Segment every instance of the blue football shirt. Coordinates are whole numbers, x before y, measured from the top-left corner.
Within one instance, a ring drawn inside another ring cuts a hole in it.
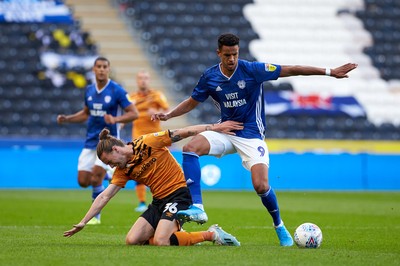
[[[88,108],[90,112],[87,127],[87,132],[85,144],[85,148],[95,149],[99,141],[99,133],[106,127],[110,130],[110,134],[119,138],[119,131],[116,124],[106,124],[104,118],[105,113],[115,116],[121,115],[122,109],[124,109],[131,104],[126,91],[117,83],[111,80],[109,80],[106,86],[101,90],[99,92],[96,88],[96,84],[92,84],[87,86],[85,94],[85,104]]]
[[[221,122],[231,120],[244,123],[244,129],[236,132],[236,136],[249,139],[254,138],[264,139],[266,127],[263,88],[263,82],[265,81],[278,79],[281,69],[280,65],[257,62],[250,62],[239,59],[237,68],[231,77],[228,77],[223,74],[218,64],[206,70],[200,78],[192,93],[192,98],[197,101],[204,102],[210,95],[221,114]]]

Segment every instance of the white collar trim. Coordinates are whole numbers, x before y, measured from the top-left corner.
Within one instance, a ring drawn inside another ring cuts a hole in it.
[[[97,83],[96,81],[96,85],[94,86],[96,86],[96,90],[99,95],[103,90],[104,92],[104,90],[108,85],[110,83],[110,79],[109,78],[105,86],[100,90],[98,88]]]
[[[221,68],[221,63],[219,63],[219,69],[222,75],[225,76],[228,80],[231,79],[231,78],[235,73],[237,69],[239,64],[238,63],[234,71],[230,77],[226,76],[223,72]]]

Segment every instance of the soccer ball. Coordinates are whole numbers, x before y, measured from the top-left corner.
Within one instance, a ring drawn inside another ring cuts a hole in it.
[[[294,237],[295,242],[298,247],[303,248],[317,248],[321,245],[323,238],[322,232],[320,228],[316,225],[312,223],[303,223],[295,230]]]

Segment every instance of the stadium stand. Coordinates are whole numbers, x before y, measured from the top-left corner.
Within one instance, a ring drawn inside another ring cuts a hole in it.
[[[173,89],[177,94],[189,95],[205,67],[212,65],[218,61],[214,50],[216,37],[221,33],[230,31],[241,36],[241,58],[284,64],[303,64],[334,67],[346,62],[358,62],[359,67],[348,80],[328,80],[324,77],[283,79],[279,82],[265,82],[267,108],[268,138],[399,139],[400,114],[398,110],[399,98],[393,95],[391,85],[380,77],[380,69],[373,65],[367,54],[363,53],[363,49],[375,43],[369,33],[365,31],[362,23],[353,14],[369,8],[369,5],[357,0],[344,3],[339,1],[323,2],[317,1],[256,1],[236,0],[227,5],[225,1],[213,1],[205,0],[192,3],[185,1],[153,1],[117,0],[120,8],[135,30],[139,31],[150,52],[157,55],[160,68],[167,69],[168,78],[174,79],[176,83]],[[191,113],[193,121],[209,122],[218,119],[211,101],[203,104]],[[278,100],[286,106],[286,110],[275,113]],[[269,96],[273,96],[273,102],[269,104]]]
[[[396,79],[400,81],[400,22],[399,18],[400,14],[400,2],[391,0],[378,1],[374,0],[366,0],[364,9],[354,12],[357,17],[363,22],[364,26],[372,35],[374,45],[365,48],[364,52],[370,56],[375,67],[379,69],[381,77],[387,81]]]
[[[241,57],[250,60],[254,60],[248,49],[248,44],[250,40],[257,38],[257,34],[253,31],[248,21],[244,18],[242,10],[245,4],[252,1],[242,0],[230,1],[229,6],[223,1],[198,1],[194,3],[186,1],[152,1],[120,0],[118,3],[123,14],[130,22],[133,28],[140,32],[142,40],[147,43],[148,51],[156,55],[159,68],[163,70],[169,79],[174,79],[173,92],[181,99],[186,98],[191,92],[199,77],[206,67],[218,63],[218,58],[216,54],[216,36],[224,32],[233,32],[241,35]],[[189,114],[191,121],[218,121],[218,115],[211,101],[208,101]]]
[[[365,15],[368,19],[368,24],[373,24],[377,17],[369,16],[370,13],[381,13],[379,5],[396,12],[395,6],[389,6],[395,1],[363,1],[355,0],[343,2],[339,1],[322,2],[317,0],[297,1],[257,1],[245,7],[244,12],[256,32],[260,35],[260,39],[250,42],[250,51],[258,60],[284,64],[302,64],[315,65],[323,67],[334,67],[346,62],[355,62],[359,64],[358,69],[350,74],[351,78],[346,80],[328,80],[324,77],[292,77],[284,80],[292,84],[294,93],[290,95],[283,93],[286,97],[280,101],[286,104],[286,109],[282,111],[285,116],[289,113],[295,116],[301,113],[312,115],[314,119],[328,121],[333,119],[332,127],[320,121],[328,127],[319,129],[319,136],[336,138],[340,137],[354,139],[399,139],[399,111],[400,98],[397,92],[400,88],[398,80],[394,77],[387,79],[381,72],[386,70],[377,64],[372,64],[368,53],[381,45],[375,40],[374,33],[370,33],[367,26],[354,15]],[[395,25],[399,18],[394,15],[390,15],[386,16],[386,23]],[[341,123],[350,119],[357,121],[358,126],[344,127]],[[339,110],[344,112],[332,112],[328,120],[323,114],[328,109]],[[314,138],[313,134],[304,133],[305,138]],[[349,97],[353,97],[354,101],[349,106]],[[282,93],[278,91],[274,93],[282,98]],[[363,107],[364,113],[354,107]],[[396,52],[388,53],[396,58]],[[396,31],[388,29],[394,36]],[[395,60],[387,60],[381,58],[383,62]],[[315,111],[320,108],[320,115]],[[392,127],[384,126],[392,123]],[[303,101],[308,97],[309,102]],[[359,128],[362,124],[366,128]],[[267,96],[275,94],[270,92]],[[310,99],[310,94],[315,99]]]
[[[60,137],[82,138],[86,133],[85,124],[77,124],[65,126],[56,125],[56,117],[58,113],[68,113],[81,109],[83,102],[83,88],[90,80],[90,72],[93,59],[88,66],[85,59],[92,59],[96,54],[96,47],[92,42],[88,33],[81,31],[78,23],[72,19],[69,9],[60,2],[47,1],[48,7],[44,12],[33,2],[20,3],[11,1],[2,2],[2,10],[9,10],[0,16],[0,42],[2,48],[0,52],[0,66],[1,70],[0,83],[0,111],[2,115],[0,119],[0,133],[2,137],[24,137],[28,136],[41,138]]]
[[[219,62],[216,53],[216,37],[223,32],[232,32],[241,36],[241,58],[283,64],[307,64],[325,67],[355,61],[360,67],[351,75],[351,79],[338,81],[324,77],[283,79],[278,82],[265,82],[265,91],[267,107],[268,138],[341,139],[378,139],[400,140],[400,97],[398,92],[400,88],[399,29],[399,7],[396,0],[363,0],[321,2],[317,0],[298,1],[292,0],[281,1],[275,0],[264,1],[236,0],[228,1],[202,0],[194,2],[179,0],[164,1],[114,0],[115,5],[122,14],[121,18],[129,24],[135,34],[139,34],[144,48],[154,58],[160,73],[164,74],[166,79],[172,80],[171,93],[178,102],[188,96],[205,68]],[[46,10],[57,7],[67,11],[62,17],[48,14],[40,21],[28,16],[32,6],[22,8],[18,1],[9,1],[15,6],[7,6],[8,10],[21,10],[25,17],[7,17],[0,13],[0,99],[0,133],[2,137],[71,137],[82,138],[85,133],[85,125],[73,124],[61,127],[54,122],[57,113],[70,113],[82,107],[82,89],[91,79],[89,63],[97,53],[98,48],[91,38],[91,34],[72,18],[71,10],[61,1],[46,1],[55,4]],[[219,119],[212,101],[207,101],[189,114],[191,122],[213,122]],[[277,103],[284,103],[286,109],[282,111]]]

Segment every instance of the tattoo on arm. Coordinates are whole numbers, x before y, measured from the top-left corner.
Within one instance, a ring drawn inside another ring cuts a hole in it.
[[[172,142],[176,142],[182,140],[183,138],[179,135],[171,135],[171,140]]]
[[[169,131],[171,140],[172,142],[176,142],[188,137],[194,136],[203,131],[204,130],[199,130],[198,128],[194,127],[194,129],[185,129],[171,130]],[[214,125],[206,125],[204,131],[211,131],[213,126]]]
[[[193,136],[197,134],[198,134],[198,132],[190,130],[187,132],[188,136]]]
[[[189,130],[185,132],[180,132],[180,134],[179,135],[179,130],[173,130],[175,131],[170,131],[170,135],[171,139],[172,142],[176,142],[188,137],[193,136],[194,136],[199,133],[197,131]]]

